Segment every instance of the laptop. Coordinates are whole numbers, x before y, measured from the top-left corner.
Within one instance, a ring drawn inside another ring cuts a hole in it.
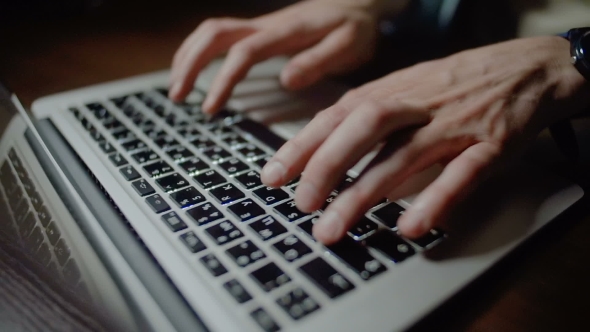
[[[113,330],[194,331],[359,331],[387,331],[408,329],[581,198],[584,192],[578,185],[521,161],[486,182],[458,208],[448,225],[412,242],[396,233],[396,218],[412,204],[412,197],[438,172],[434,168],[407,182],[408,197],[394,202],[383,199],[337,244],[326,248],[311,237],[311,227],[322,211],[306,214],[298,210],[292,201],[297,179],[279,189],[267,188],[260,181],[260,170],[268,158],[312,117],[314,112],[334,101],[347,88],[326,82],[298,94],[281,91],[276,74],[285,61],[272,59],[255,67],[235,91],[225,110],[211,120],[201,113],[200,104],[220,62],[213,63],[200,77],[187,101],[177,105],[167,99],[167,70],[43,97],[33,103],[31,119],[14,98],[3,92],[1,113],[8,119],[0,143],[0,202],[7,215],[2,221],[2,239],[11,239],[30,258],[31,264],[44,271],[39,278],[54,286],[93,322]],[[353,181],[370,156],[353,168],[326,202],[326,206]]]

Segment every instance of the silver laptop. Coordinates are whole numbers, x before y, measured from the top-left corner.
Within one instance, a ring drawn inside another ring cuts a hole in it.
[[[389,331],[409,328],[583,196],[581,187],[523,162],[487,182],[460,207],[446,229],[434,229],[426,236],[413,242],[396,234],[396,219],[412,202],[412,197],[436,170],[423,173],[412,184],[405,199],[394,202],[385,199],[368,211],[342,242],[327,248],[316,242],[310,234],[313,223],[322,212],[301,213],[292,202],[297,179],[277,190],[261,185],[259,173],[267,158],[309,120],[310,115],[341,95],[343,88],[327,83],[296,94],[280,91],[276,73],[282,62],[272,60],[257,66],[237,88],[226,110],[212,120],[204,117],[199,106],[216,67],[215,63],[203,74],[185,104],[173,104],[167,97],[167,71],[163,71],[53,95],[36,101],[32,107],[34,118],[32,123],[22,114],[13,118],[0,143],[0,194],[12,217],[13,234],[42,266],[51,266],[52,277],[99,311],[101,319],[122,330],[189,331],[289,331]],[[363,163],[353,169],[326,201],[326,205],[353,181]],[[13,201],[22,200],[27,204],[26,209]]]

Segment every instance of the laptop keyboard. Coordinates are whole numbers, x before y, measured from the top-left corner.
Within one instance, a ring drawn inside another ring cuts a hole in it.
[[[62,282],[77,294],[81,295],[80,299],[90,299],[86,286],[82,280],[79,268],[70,250],[67,240],[62,236],[59,226],[49,211],[39,191],[14,148],[10,148],[7,158],[3,161],[0,167],[0,208],[3,212],[5,217],[0,219],[8,223],[2,225],[0,230],[6,234],[11,242],[18,242],[21,247],[43,267],[50,272],[52,277]]]
[[[260,171],[280,143],[266,139],[275,136],[238,113],[226,110],[211,120],[201,113],[200,105],[203,95],[196,91],[192,95],[193,103],[174,104],[167,99],[167,89],[154,89],[73,107],[68,109],[102,152],[110,165],[144,203],[158,221],[165,225],[171,239],[179,244],[180,253],[196,264],[201,264],[208,273],[212,284],[219,285],[229,293],[238,307],[252,303],[250,315],[264,331],[277,331],[281,327],[273,312],[278,308],[295,322],[320,312],[324,306],[371,281],[417,253],[430,248],[446,236],[440,230],[433,230],[425,237],[411,242],[396,234],[396,220],[405,210],[400,204],[384,200],[374,207],[349,232],[349,236],[335,245],[323,247],[310,236],[313,224],[323,212],[305,213],[298,210],[293,199],[298,178],[281,188],[268,188],[261,183]],[[324,208],[354,181],[354,177],[348,175],[326,200]],[[268,303],[274,303],[275,308],[269,307]]]

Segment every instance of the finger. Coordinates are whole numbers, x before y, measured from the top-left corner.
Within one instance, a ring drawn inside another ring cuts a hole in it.
[[[330,134],[342,121],[356,105],[353,101],[348,103],[338,103],[320,112],[294,137],[285,143],[266,164],[261,173],[261,181],[268,186],[277,187],[286,183],[301,173],[314,152]]]
[[[401,142],[411,142],[406,144],[395,141],[384,148],[385,154],[379,154],[376,159],[381,161],[374,164],[358,178],[357,182],[338,196],[328,207],[313,228],[313,235],[321,242],[325,244],[331,244],[337,241],[345,235],[347,230],[351,228],[362,216],[365,212],[389,192],[394,187],[406,180],[411,175],[424,169],[433,164],[452,149],[452,145],[446,142],[441,143],[439,139],[424,128],[411,135],[401,139]],[[390,146],[394,146],[392,155],[387,156]],[[394,148],[401,145],[399,149]]]
[[[212,113],[216,111],[230,96],[234,86],[245,77],[249,70],[255,63],[263,61],[271,57],[282,54],[288,54],[308,46],[314,36],[314,32],[304,37],[299,37],[303,32],[300,27],[294,25],[286,29],[279,30],[261,31],[248,37],[231,47],[222,67],[216,77],[209,91],[203,106],[205,112]]]
[[[318,81],[328,74],[333,73],[345,63],[350,62],[352,54],[357,52],[351,48],[354,44],[354,27],[351,25],[343,25],[329,34],[315,46],[296,55],[285,67],[281,73],[280,79],[283,86],[290,89],[299,89],[312,84]]]
[[[198,74],[209,62],[222,53],[228,50],[231,45],[248,35],[253,33],[254,29],[242,21],[234,20],[215,20],[198,28],[185,42],[174,58],[170,76],[171,86],[169,95],[173,100],[178,101],[182,100],[192,89],[196,78]]]
[[[501,152],[501,147],[490,143],[482,142],[470,147],[447,165],[441,175],[417,197],[413,204],[398,221],[398,226],[401,233],[410,238],[415,238],[424,234],[441,222],[453,206],[479,183]]]
[[[421,108],[396,101],[388,105],[374,102],[366,102],[353,111],[329,136],[321,145],[313,155],[306,166],[296,191],[296,202],[299,209],[305,212],[310,212],[321,208],[323,202],[337,183],[345,174],[347,170],[353,166],[366,154],[393,132],[412,125],[418,125],[426,123],[430,120],[430,115]]]

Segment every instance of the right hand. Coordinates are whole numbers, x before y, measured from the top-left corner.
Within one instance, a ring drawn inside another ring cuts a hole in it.
[[[204,111],[211,114],[218,110],[230,96],[235,85],[244,78],[253,65],[274,56],[296,54],[283,69],[280,75],[281,84],[287,89],[299,89],[310,85],[331,74],[336,74],[353,69],[371,58],[374,52],[378,33],[378,22],[380,15],[399,13],[408,0],[308,0],[260,17],[252,19],[222,18],[206,20],[186,39],[174,56],[170,80],[170,99],[181,102],[192,89],[196,78],[201,70],[216,57],[228,51],[226,59],[211,86],[203,106]]]

